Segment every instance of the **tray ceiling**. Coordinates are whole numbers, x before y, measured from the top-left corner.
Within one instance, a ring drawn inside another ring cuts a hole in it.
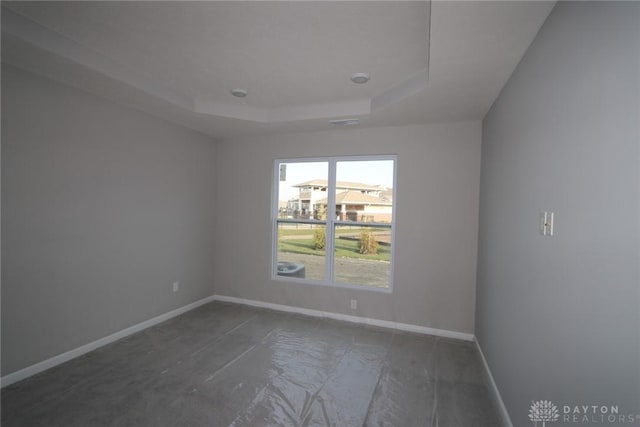
[[[229,137],[262,131],[290,131],[328,128],[328,119],[358,117],[363,125],[390,125],[432,121],[481,119],[501,89],[554,4],[550,2],[275,2],[2,2],[2,61],[41,74],[218,137]],[[371,78],[367,84],[354,84],[349,77],[356,72],[368,73]],[[235,98],[229,91],[240,87],[249,93],[245,98]]]

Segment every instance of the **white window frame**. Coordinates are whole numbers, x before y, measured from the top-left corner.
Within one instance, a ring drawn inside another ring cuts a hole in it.
[[[398,166],[397,155],[366,155],[362,156],[336,156],[301,158],[283,158],[275,159],[273,163],[271,202],[272,244],[271,253],[271,279],[276,281],[293,282],[303,284],[316,285],[363,290],[386,293],[392,293],[395,262],[395,226],[397,214],[396,203],[397,172]],[[341,221],[336,219],[334,214],[328,214],[335,212],[336,188],[336,166],[339,161],[375,161],[377,160],[389,160],[394,162],[393,173],[392,219],[391,223],[381,223],[371,222],[365,223],[367,227],[373,227],[390,228],[391,237],[389,286],[385,287],[363,284],[354,284],[334,282],[333,278],[334,262],[335,227],[340,225],[353,226],[354,221]],[[327,215],[327,220],[303,219],[286,219],[278,218],[279,208],[279,181],[280,176],[279,165],[283,163],[306,163],[323,162],[328,162]],[[325,226],[325,269],[324,280],[320,280],[282,276],[277,274],[278,242],[278,223],[316,224]]]

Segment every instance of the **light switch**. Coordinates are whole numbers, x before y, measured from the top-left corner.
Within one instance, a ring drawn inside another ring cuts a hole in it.
[[[554,213],[546,211],[541,213],[540,218],[540,233],[544,236],[553,236],[554,230]]]

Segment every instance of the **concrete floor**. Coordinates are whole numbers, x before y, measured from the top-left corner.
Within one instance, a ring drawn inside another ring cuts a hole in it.
[[[6,388],[2,390],[2,426],[268,426],[492,426],[499,426],[497,414],[482,379],[481,363],[472,343],[361,326],[324,319],[311,318],[223,303],[211,303],[164,323],[136,334]]]

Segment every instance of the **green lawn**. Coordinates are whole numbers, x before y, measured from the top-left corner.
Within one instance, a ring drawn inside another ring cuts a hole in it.
[[[316,228],[312,229],[307,227],[303,228],[291,228],[279,227],[278,230],[279,236],[307,235],[312,236],[314,231],[320,228]],[[347,228],[343,227],[340,227],[336,229],[336,234],[357,234],[366,229],[359,227]]]
[[[339,257],[346,257],[364,259],[386,261],[390,261],[390,247],[379,245],[377,255],[364,255],[359,253],[359,242],[352,240],[337,239],[335,246],[335,255]],[[279,252],[324,256],[326,251],[313,249],[311,235],[309,240],[281,240],[278,245]]]

